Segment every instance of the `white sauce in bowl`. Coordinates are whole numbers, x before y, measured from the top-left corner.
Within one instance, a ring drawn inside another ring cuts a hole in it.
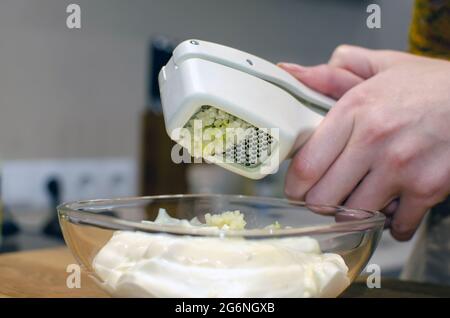
[[[116,231],[110,240],[96,256],[92,264],[96,274],[103,281],[103,285],[113,296],[124,297],[336,297],[349,285],[348,269],[341,255],[321,252],[318,242],[310,237],[286,238],[255,240],[233,238],[178,236],[167,234],[152,234],[140,232]],[[211,230],[220,228],[202,224],[196,219],[190,221],[171,218],[162,210],[154,223],[191,227],[196,226]],[[215,220],[217,225],[218,219],[219,215]]]

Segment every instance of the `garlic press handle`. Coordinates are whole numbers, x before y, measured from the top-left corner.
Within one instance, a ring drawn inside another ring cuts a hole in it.
[[[227,66],[247,73],[260,78],[273,84],[285,90],[300,100],[305,100],[313,107],[317,108],[323,112],[327,112],[334,105],[336,101],[308,87],[300,82],[288,73],[275,65],[259,57],[222,45],[200,40],[186,40],[177,46],[173,53],[174,61],[177,66],[188,58],[199,58]]]

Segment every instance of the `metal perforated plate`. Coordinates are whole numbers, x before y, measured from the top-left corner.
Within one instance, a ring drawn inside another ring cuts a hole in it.
[[[202,124],[203,133],[208,128],[221,129],[228,143],[224,142],[223,151],[216,153],[212,153],[217,160],[230,164],[238,164],[246,168],[253,168],[257,167],[268,159],[271,155],[276,144],[276,140],[269,133],[270,129],[256,127],[245,121],[230,114],[212,107],[213,106],[203,106],[189,121],[185,128],[189,129],[193,136],[193,121],[200,120],[206,124]],[[243,133],[237,134],[227,140],[227,129],[230,129],[229,122],[237,122],[239,127],[243,130]],[[216,117],[212,120],[210,116],[206,116],[207,113],[217,115],[218,120],[224,120],[226,123],[215,126],[211,122],[215,123]]]
[[[270,157],[273,143],[274,141],[273,137],[259,128],[253,126],[247,129],[246,134],[243,140],[229,148],[222,154],[225,155],[227,162],[237,163],[246,167],[251,168],[258,166]]]

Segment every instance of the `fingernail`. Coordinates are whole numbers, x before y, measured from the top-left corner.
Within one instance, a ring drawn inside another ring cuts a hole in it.
[[[297,73],[306,71],[306,67],[304,67],[300,65],[291,63],[287,63],[281,62],[282,63],[278,63],[278,66],[286,70],[287,71],[297,72]]]
[[[397,210],[399,203],[399,201],[398,200],[394,200],[392,201],[381,211],[387,215],[393,215],[396,210]]]

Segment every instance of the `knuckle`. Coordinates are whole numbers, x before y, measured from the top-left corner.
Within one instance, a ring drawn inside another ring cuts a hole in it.
[[[349,91],[343,96],[339,102],[339,104],[341,108],[345,108],[345,110],[348,110],[358,108],[362,106],[367,105],[367,97],[369,93],[368,91],[369,89],[363,86],[356,88]]]
[[[299,178],[302,180],[307,181],[312,181],[317,179],[319,175],[318,169],[306,159],[304,155],[300,153],[294,159],[292,167],[294,172],[297,176]]]
[[[338,46],[337,46],[333,52],[331,57],[330,61],[334,61],[336,62],[342,58],[342,56],[346,55],[351,50],[352,46],[347,44],[342,44]]]
[[[438,196],[440,196],[444,188],[445,180],[441,180],[441,178],[431,177],[426,178],[412,178],[409,183],[410,192],[415,196],[422,199],[426,201],[432,201]]]
[[[389,166],[396,169],[399,168],[403,168],[410,164],[417,156],[417,152],[415,148],[413,147],[398,147],[390,149],[387,153],[386,158],[386,159]],[[378,137],[382,138],[381,136]]]
[[[393,133],[393,129],[387,124],[383,124],[384,120],[383,116],[378,114],[371,116],[369,115],[367,120],[364,120],[358,123],[360,131],[355,140],[358,144],[368,146],[373,146],[381,143],[387,139]],[[391,152],[393,156],[397,156],[397,152],[395,150]]]
[[[343,112],[349,112],[353,114],[355,121],[354,120],[355,130],[355,140],[359,143],[366,144],[370,146],[377,144],[386,140],[402,130],[408,124],[403,120],[392,115],[388,109],[384,108],[380,108],[378,100],[366,97],[375,94],[371,93],[372,88],[363,86],[357,88],[359,89],[352,90],[344,96],[340,102],[341,107]],[[406,150],[413,151],[407,147]]]

